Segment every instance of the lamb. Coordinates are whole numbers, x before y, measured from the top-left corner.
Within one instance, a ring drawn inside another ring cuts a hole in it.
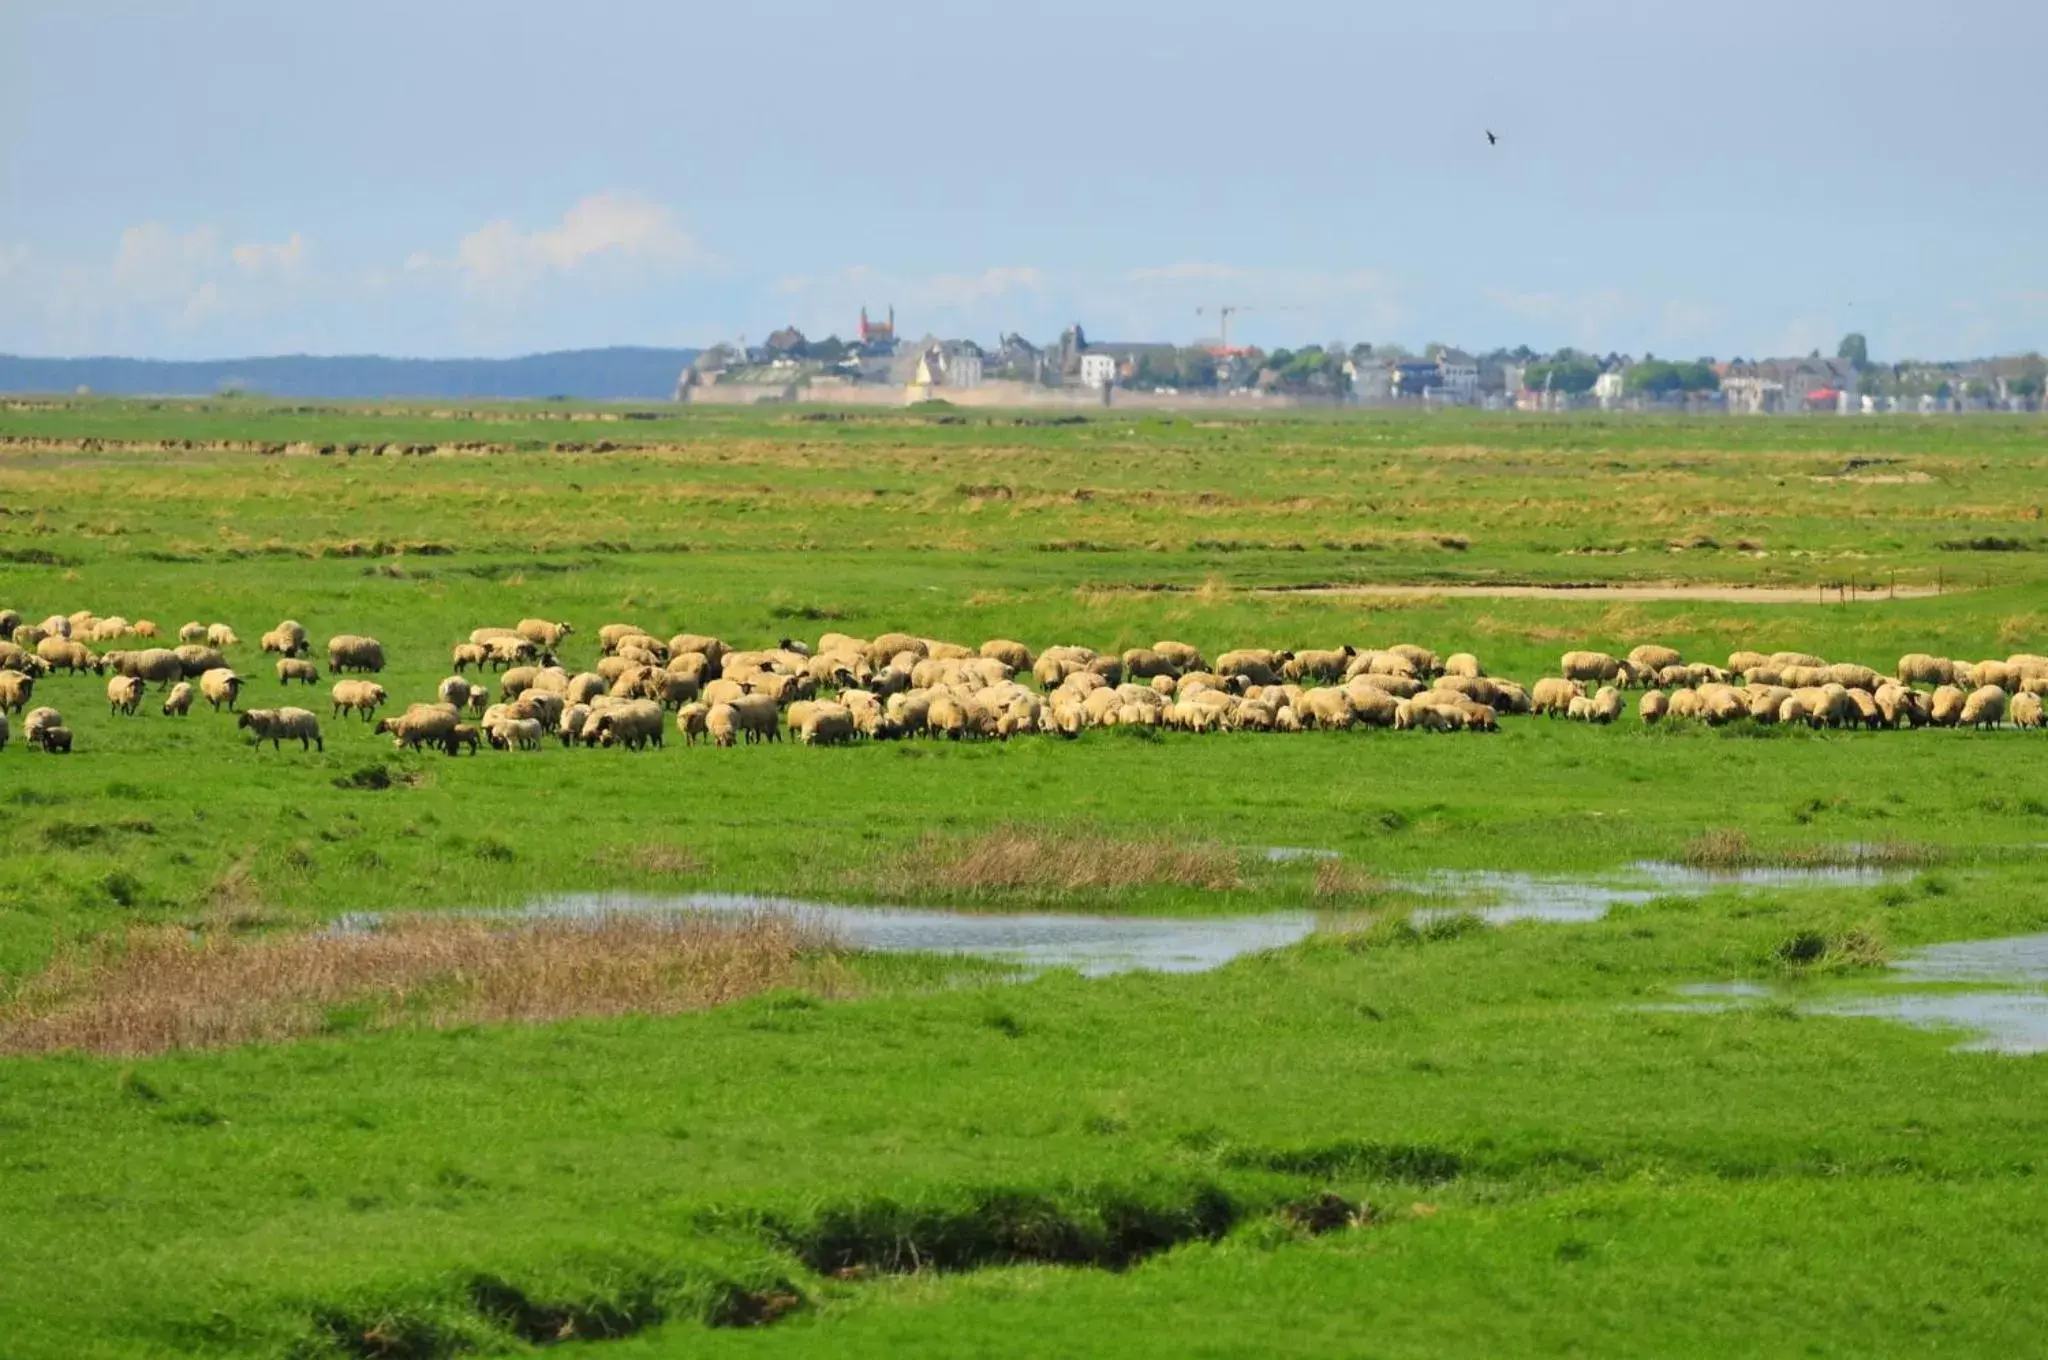
[[[1611,723],[1621,715],[1625,707],[1625,703],[1618,689],[1613,686],[1603,686],[1592,699],[1590,721],[1602,725]]]
[[[0,637],[10,637],[17,628],[21,627],[24,621],[20,613],[12,608],[0,608]]]
[[[482,670],[487,664],[489,659],[489,651],[484,645],[477,643],[460,643],[451,648],[451,664],[458,674],[472,666]]]
[[[597,715],[599,742],[605,746],[623,745],[634,750],[642,749],[651,742],[657,749],[663,745],[665,714],[659,705],[647,700],[632,700],[617,705]]]
[[[61,725],[45,727],[39,732],[37,740],[43,750],[49,754],[67,754],[72,750],[73,736],[70,729]]]
[[[496,749],[538,750],[546,730],[542,722],[534,718],[517,718],[505,717],[486,727],[485,734]]]
[[[230,626],[223,623],[213,623],[208,626],[203,640],[210,645],[222,649],[239,645],[239,639]]]
[[[27,704],[32,695],[35,683],[34,677],[12,669],[0,670],[0,711],[17,711]]]
[[[386,702],[387,694],[382,685],[366,680],[345,680],[334,683],[330,696],[336,720],[351,711],[358,712],[365,723],[372,721],[377,710]]]
[[[285,657],[298,657],[308,649],[309,639],[303,626],[292,620],[285,620],[276,627],[263,633],[259,640],[260,649],[266,653],[278,653]]]
[[[178,633],[178,639],[181,644],[195,644],[208,642],[208,625],[195,620],[180,626]]]
[[[1207,669],[1207,664],[1198,648],[1188,644],[1170,639],[1155,642],[1152,650],[1170,661],[1183,672]],[[1029,665],[1012,667],[1017,670],[1029,669]]]
[[[29,711],[23,722],[22,733],[24,741],[39,745],[42,732],[48,729],[60,727],[64,724],[62,717],[57,709],[47,706],[40,706]]]
[[[1574,680],[1557,677],[1543,677],[1536,682],[1531,695],[1531,707],[1533,712],[1554,717],[1568,714],[1570,700],[1584,695],[1583,685]]]
[[[452,676],[443,680],[436,689],[439,701],[459,709],[471,709],[480,712],[488,697],[488,688],[475,684],[460,676]]]
[[[457,723],[443,743],[444,753],[451,757],[457,756],[465,747],[473,757],[479,751],[479,733],[476,726],[466,723]]]
[[[217,713],[224,703],[230,712],[234,712],[240,688],[245,680],[228,668],[221,667],[208,670],[199,676],[199,692]]]
[[[1475,654],[1462,652],[1453,654],[1444,661],[1444,675],[1449,676],[1469,678],[1483,678],[1485,673]]]
[[[108,681],[107,694],[111,714],[135,716],[146,687],[140,679],[129,676],[116,676]]]
[[[534,618],[520,620],[516,627],[516,633],[540,647],[552,650],[559,647],[563,639],[573,633],[573,628],[569,622],[555,622]]]
[[[328,644],[330,670],[337,673],[348,671],[375,673],[385,669],[385,654],[381,643],[371,637],[343,634],[331,638]]]
[[[295,680],[310,687],[321,679],[317,667],[310,659],[287,657],[279,659],[276,663],[276,670],[281,685],[288,685]]]
[[[415,749],[423,744],[443,744],[459,723],[459,715],[453,707],[445,704],[413,704],[401,716],[380,720],[373,730],[376,735],[392,735],[395,746]]]
[[[274,750],[280,749],[282,740],[299,739],[303,750],[310,750],[316,746],[324,752],[324,745],[316,715],[307,710],[293,707],[284,707],[277,709],[251,709],[239,715],[238,727],[252,730],[255,734],[255,743],[259,748],[263,740],[271,740]]]
[[[531,688],[513,702],[509,710],[510,716],[517,718],[534,718],[546,726],[551,726],[558,722],[561,714],[567,706],[560,694]]]
[[[1983,728],[1995,728],[2005,719],[2008,701],[2007,690],[1995,684],[1982,684],[1966,698],[1960,717],[1960,725]]]
[[[1640,718],[1645,724],[1654,725],[1664,717],[1669,707],[1667,698],[1663,692],[1658,690],[1651,690],[1644,693],[1639,701],[1638,708]]]
[[[164,716],[184,717],[188,715],[195,697],[195,692],[190,682],[180,681],[172,687],[162,703],[161,710]]]
[[[2017,729],[2040,729],[2044,722],[2044,705],[2041,697],[2035,693],[2023,692],[2011,697],[2008,716]]]
[[[159,627],[155,622],[147,619],[136,620],[130,630],[136,638],[154,639],[159,636]]]
[[[0,711],[0,751],[4,751],[11,735],[11,729],[9,721],[4,711]]]

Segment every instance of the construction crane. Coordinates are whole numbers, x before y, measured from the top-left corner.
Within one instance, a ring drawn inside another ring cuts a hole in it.
[[[1303,309],[1298,306],[1281,306],[1238,304],[1222,304],[1217,306],[1196,308],[1196,316],[1217,315],[1219,324],[1219,348],[1226,350],[1230,349],[1230,323],[1233,316],[1241,313],[1254,311],[1273,312],[1295,312]]]

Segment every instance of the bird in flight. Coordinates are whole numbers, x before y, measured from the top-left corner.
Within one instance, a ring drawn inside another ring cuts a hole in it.
[[[1490,130],[1486,130],[1485,134],[1489,145],[1497,145],[1499,139],[1495,133]]]

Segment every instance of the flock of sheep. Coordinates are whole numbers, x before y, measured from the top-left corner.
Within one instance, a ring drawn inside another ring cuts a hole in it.
[[[552,736],[566,746],[660,747],[671,721],[686,742],[728,746],[792,738],[809,746],[898,737],[995,738],[1129,725],[1202,732],[1280,732],[1361,726],[1430,731],[1496,731],[1501,717],[1533,713],[1608,724],[1626,713],[1625,689],[1640,689],[1639,718],[1846,727],[2042,725],[2048,657],[2027,655],[1970,663],[1918,653],[1901,658],[1894,675],[1801,653],[1734,653],[1725,667],[1687,661],[1673,648],[1644,644],[1623,657],[1576,650],[1530,688],[1488,675],[1469,652],[1443,657],[1418,645],[1290,651],[1239,648],[1209,660],[1194,646],[1170,640],[1112,655],[1073,645],[1033,650],[1000,638],[973,647],[894,632],[869,639],[828,632],[812,647],[786,639],[773,649],[738,650],[712,635],[680,634],[664,640],[631,623],[605,624],[592,670],[571,673],[557,658],[574,629],[567,623],[527,618],[513,627],[481,627],[451,650],[451,671],[433,697],[381,718],[390,696],[373,678],[387,663],[377,639],[344,633],[326,643],[332,720],[355,717],[402,748],[534,750]],[[111,713],[135,716],[156,684],[164,716],[186,717],[197,701],[234,714],[256,742],[324,749],[320,715],[307,707],[237,708],[248,681],[226,658],[241,640],[227,624],[184,624],[175,645],[93,651],[91,643],[159,642],[156,624],[82,612],[31,622],[0,608],[0,749],[11,737],[8,714],[29,707],[37,681],[55,672],[104,674]],[[321,683],[307,629],[288,619],[258,639],[284,689]],[[23,739],[49,753],[69,752],[74,736],[56,708],[38,705],[23,718]]]

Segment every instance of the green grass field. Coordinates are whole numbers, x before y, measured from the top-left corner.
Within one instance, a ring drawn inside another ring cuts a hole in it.
[[[1882,965],[1926,944],[2048,931],[2048,750],[2038,732],[1808,732],[1511,720],[1500,735],[1089,733],[1077,740],[621,751],[400,755],[360,724],[327,721],[325,752],[253,750],[228,715],[109,717],[99,676],[40,682],[78,735],[72,756],[0,750],[0,1048],[57,968],[153,927],[229,949],[301,940],[340,914],[515,906],[561,892],[754,892],[829,902],[1198,917],[1313,910],[1323,932],[1200,975],[1032,976],[956,958],[823,952],[728,1003],[663,1015],[578,1010],[597,973],[550,975],[566,1017],[528,1024],[465,1019],[441,989],[315,1010],[292,1041],[138,1054],[11,1051],[0,1077],[0,1356],[437,1356],[563,1346],[596,1354],[2027,1354],[2048,1318],[2032,1279],[2047,1218],[2048,1059],[1956,1052],[1957,1035],[1813,1013],[1815,1004],[1892,989]],[[394,702],[428,698],[469,629],[535,615],[574,621],[565,664],[586,668],[609,620],[760,645],[832,631],[1127,647],[1166,637],[1222,648],[1419,642],[1530,681],[1568,649],[1665,641],[1700,659],[1790,647],[1887,669],[1909,650],[1975,658],[2048,650],[2048,436],[2038,421],[1103,417],[1069,425],[966,413],[654,412],[650,419],[569,422],[566,407],[288,409],[239,400],[0,407],[0,608],[232,623],[251,704],[284,701],[255,637],[282,617],[384,641]],[[1761,862],[1890,864],[1885,878],[1663,897],[1584,925],[1403,925],[1434,870],[1602,875],[1728,843]],[[1515,583],[1774,586],[1778,598],[1360,596],[1273,587]],[[1005,837],[1071,850],[1091,873],[975,877],[972,853]],[[1758,1005],[1674,1011],[1682,985],[1741,979],[1773,988]],[[1338,861],[1266,859],[1273,845],[1337,851]]]

